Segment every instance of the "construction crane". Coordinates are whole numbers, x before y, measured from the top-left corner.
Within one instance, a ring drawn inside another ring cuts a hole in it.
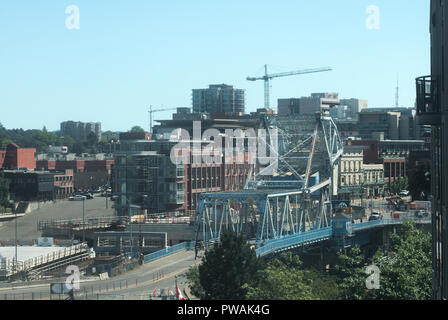
[[[157,109],[153,109],[151,104],[149,112],[150,118],[150,131],[152,134],[153,130],[153,113],[157,112],[168,111],[177,110],[177,108]]]
[[[296,71],[287,72],[272,74],[268,74],[267,67],[267,65],[265,65],[265,75],[260,77],[247,77],[247,80],[250,81],[264,80],[264,107],[269,109],[270,105],[269,82],[271,79],[279,77],[289,76],[302,74],[315,73],[320,72],[331,71],[332,69],[328,67],[322,68],[305,69]]]

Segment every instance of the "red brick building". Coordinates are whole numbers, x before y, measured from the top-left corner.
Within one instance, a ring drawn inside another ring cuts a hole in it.
[[[54,188],[55,186],[54,192],[56,199],[64,199],[68,197],[75,192],[74,183],[74,174],[73,170],[69,169],[68,169],[63,172],[54,172]]]
[[[36,169],[36,157],[35,159],[36,149],[34,148],[20,148],[16,143],[10,143],[5,150],[0,150],[0,168],[11,170],[21,169],[25,169],[32,170]]]

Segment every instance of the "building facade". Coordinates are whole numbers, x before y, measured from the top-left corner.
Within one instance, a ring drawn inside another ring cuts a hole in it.
[[[242,89],[236,89],[229,85],[223,84],[218,85],[211,85],[206,89],[192,89],[192,97],[193,113],[232,113],[236,114],[240,113],[244,114],[245,110],[245,91]]]
[[[448,33],[448,0],[431,0],[430,15],[431,55],[431,75],[416,78],[417,100],[417,121],[419,125],[432,125],[431,140],[431,185],[432,207],[432,230],[433,242],[432,246],[433,268],[433,299],[448,300],[448,170],[448,88],[445,84],[448,80],[448,53],[445,49],[448,45],[446,37]]]
[[[35,159],[36,149],[34,148],[21,148],[13,142],[7,145],[6,150],[0,150],[0,168],[11,170],[24,169],[32,170],[36,169],[36,157]]]
[[[313,115],[317,112],[321,112],[326,114],[330,114],[330,108],[337,106],[340,104],[339,98],[337,93],[312,93],[311,96],[307,97],[284,99],[278,99],[278,114],[281,116],[286,116],[295,114],[306,115]]]
[[[101,123],[97,122],[96,123],[92,122],[85,123],[83,122],[65,121],[60,124],[60,132],[62,136],[69,136],[76,140],[86,140],[89,136],[92,132],[100,142],[101,138]]]

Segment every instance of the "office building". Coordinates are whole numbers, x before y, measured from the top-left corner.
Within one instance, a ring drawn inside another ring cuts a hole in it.
[[[245,90],[240,89],[236,89],[229,85],[223,84],[218,85],[211,85],[206,89],[192,89],[192,97],[193,113],[223,113],[244,114],[245,110]]]
[[[340,104],[339,98],[337,93],[312,93],[311,96],[307,97],[284,99],[278,99],[278,114],[281,116],[286,116],[295,114],[306,115],[314,114],[317,112],[319,112],[330,115],[330,109]]]

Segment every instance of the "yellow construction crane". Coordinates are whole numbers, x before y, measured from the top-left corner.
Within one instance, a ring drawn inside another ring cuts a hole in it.
[[[152,134],[153,130],[153,113],[165,111],[168,111],[177,110],[177,108],[167,108],[153,109],[152,105],[151,104],[149,112],[150,118],[150,131]]]
[[[268,74],[267,67],[267,65],[265,65],[265,75],[260,77],[247,77],[247,80],[250,81],[264,80],[264,107],[269,109],[270,105],[269,80],[270,80],[274,78],[303,74],[314,73],[320,72],[331,71],[332,69],[328,67],[320,68],[305,69],[296,71],[287,72],[272,74]]]

